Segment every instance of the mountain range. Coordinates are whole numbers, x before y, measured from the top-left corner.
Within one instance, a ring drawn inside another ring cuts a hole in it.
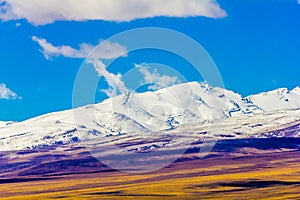
[[[297,126],[300,119],[300,87],[292,89],[282,88],[245,97],[232,91],[216,87],[212,87],[205,83],[189,82],[162,89],[157,91],[140,93],[131,92],[108,99],[98,104],[81,107],[70,110],[47,114],[21,122],[0,122],[0,151],[7,151],[29,149],[47,146],[75,143],[92,140],[96,138],[121,138],[128,134],[147,136],[158,134],[192,134],[199,133],[202,138],[214,126],[218,126],[218,132],[208,136],[213,139],[224,138],[258,137],[273,136],[275,132],[280,137],[279,129]],[[291,136],[297,136],[298,131],[294,131]]]

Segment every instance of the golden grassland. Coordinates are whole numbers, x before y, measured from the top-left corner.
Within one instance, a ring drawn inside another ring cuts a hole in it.
[[[178,163],[174,163],[168,167],[159,171],[148,174],[128,174],[120,172],[90,173],[59,176],[51,177],[57,179],[31,182],[0,184],[0,198],[3,199],[21,200],[26,199],[114,199],[118,200],[129,199],[153,199],[157,200],[164,199],[177,199],[181,200],[192,199],[273,199],[300,199],[300,152],[283,152],[281,153],[273,153],[256,156],[239,157],[231,156],[227,156],[220,158],[214,158]]]

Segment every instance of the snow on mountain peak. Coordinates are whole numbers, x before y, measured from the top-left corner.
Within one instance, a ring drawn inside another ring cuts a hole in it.
[[[265,111],[272,111],[290,109],[300,108],[300,91],[299,87],[294,88],[296,89],[290,90],[286,88],[281,88],[271,91],[249,96],[248,98],[255,104],[261,108]]]
[[[294,93],[300,96],[300,87],[298,86],[296,87],[291,91]]]
[[[8,121],[0,121],[0,128],[7,126],[14,123],[16,122]]]
[[[207,83],[190,82],[176,85],[153,92],[136,93],[132,92],[111,98],[95,105],[91,105],[61,112],[52,113],[34,118],[23,122],[10,124],[6,122],[0,122],[0,150],[8,150],[32,148],[45,145],[64,144],[92,139],[99,136],[104,137],[116,136],[129,133],[142,134],[146,134],[158,131],[174,129],[178,126],[190,124],[199,124],[203,122],[209,122],[220,119],[235,117],[242,117],[248,115],[254,116],[257,114],[270,111],[300,108],[300,88],[298,87],[290,91],[286,87],[272,91],[244,97],[232,91],[221,88],[209,86]]]
[[[6,122],[0,121],[0,128],[6,125],[8,123]]]

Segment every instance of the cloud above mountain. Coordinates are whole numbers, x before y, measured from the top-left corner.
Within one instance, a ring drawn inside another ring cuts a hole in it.
[[[148,89],[153,90],[158,90],[163,88],[172,86],[180,83],[180,82],[176,76],[161,75],[161,74],[157,72],[157,69],[156,69],[152,72],[151,72],[146,64],[139,64],[141,65],[136,64],[135,66],[143,76],[143,80],[141,83],[142,85],[149,84]]]
[[[12,100],[19,99],[21,98],[16,94],[16,93],[11,90],[12,89],[7,88],[6,84],[2,83],[0,85],[0,99]]]
[[[83,0],[19,0],[0,0],[0,18],[4,21],[25,19],[30,23],[34,25],[43,25],[52,23],[56,21],[77,21],[98,20],[120,22],[127,22],[139,19],[150,18],[159,16],[174,17],[191,17],[202,16],[212,18],[222,18],[226,16],[226,13],[215,0]]]
[[[37,36],[32,36],[32,40],[38,43],[41,49],[40,50],[43,54],[48,60],[54,57],[58,57],[61,56],[69,58],[84,58],[88,57],[91,58],[108,59],[112,59],[117,58],[121,56],[126,56],[127,52],[126,47],[123,46],[119,44],[106,41],[100,42],[100,45],[94,45],[86,43],[79,44],[79,48],[77,49],[67,45],[63,45],[55,46],[49,42],[45,39],[36,37]]]
[[[119,73],[115,74],[110,72],[106,69],[106,65],[100,60],[96,58],[95,59],[91,59],[87,62],[94,64],[93,65],[99,76],[105,77],[104,78],[107,83],[109,88],[107,89],[103,89],[100,91],[104,93],[109,97],[113,97],[118,95],[119,94],[126,93],[129,91],[122,80],[122,75]]]
[[[108,85],[108,89],[102,89],[101,92],[104,92],[108,97],[112,97],[129,91],[125,84],[122,80],[122,75],[119,73],[115,74],[107,70],[103,60],[112,60],[123,56],[127,56],[127,48],[117,43],[113,43],[109,41],[102,41],[98,46],[86,43],[79,44],[77,49],[73,47],[66,45],[60,45],[56,46],[49,42],[45,39],[34,36],[32,38],[33,41],[37,42],[40,47],[40,51],[44,56],[47,60],[51,60],[52,58],[61,56],[68,58],[76,58],[87,59],[87,62],[93,64],[94,67],[99,76],[103,76]],[[149,90],[157,90],[174,85],[180,83],[177,77],[174,76],[162,75],[155,69],[152,73],[148,68],[147,64],[136,64],[135,66],[139,71],[143,77],[140,83],[141,85],[150,84],[148,87]]]
[[[122,56],[127,56],[127,48],[117,43],[113,43],[108,41],[103,41],[97,46],[86,43],[80,44],[78,50],[72,47],[67,45],[63,45],[55,46],[49,42],[45,39],[39,38],[33,35],[32,40],[38,43],[41,49],[40,50],[44,57],[48,60],[52,59],[53,57],[57,57],[62,56],[68,58],[78,58],[87,59],[87,62],[93,64],[94,67],[99,76],[103,76],[110,88],[101,90],[103,92],[109,97],[115,96],[121,93],[126,93],[128,90],[125,85],[122,81],[122,75],[118,73],[119,74],[110,73],[112,72],[107,71],[106,66],[103,62],[103,60],[110,60],[115,59]]]

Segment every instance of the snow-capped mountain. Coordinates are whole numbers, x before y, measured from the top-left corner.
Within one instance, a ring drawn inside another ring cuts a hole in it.
[[[0,121],[0,128],[6,126],[10,124],[13,124],[15,122],[8,121],[10,122],[4,121]]]
[[[6,122],[0,121],[0,127],[7,125],[6,124]]]
[[[226,123],[227,127],[226,132],[236,132],[235,128],[244,124],[248,124],[244,121],[251,118],[251,123],[258,124],[266,123],[259,126],[253,126],[258,133],[261,127],[271,126],[273,121],[277,118],[278,126],[300,120],[300,114],[299,110],[282,112],[279,119],[277,113],[270,111],[281,110],[296,108],[300,108],[300,89],[296,88],[291,91],[284,89],[253,95],[245,98],[238,94],[228,90],[220,88],[214,88],[204,83],[192,82],[174,86],[153,92],[137,93],[131,93],[125,94],[108,99],[96,105],[90,105],[72,110],[52,113],[17,123],[0,122],[0,151],[11,150],[17,150],[37,147],[45,145],[65,144],[75,142],[84,141],[96,138],[118,137],[127,134],[154,134],[159,131],[164,132],[173,132],[180,129],[180,127],[198,127],[197,131],[201,131],[201,124],[210,124],[217,120],[229,119]],[[291,113],[294,113],[291,119]],[[287,120],[280,120],[284,118]]]
[[[256,95],[252,95],[248,97],[254,104],[261,108],[265,111],[270,111],[288,109],[299,108],[300,106],[300,87],[296,87],[296,88],[292,90],[288,90],[287,88],[282,88],[268,92],[264,92]]]

